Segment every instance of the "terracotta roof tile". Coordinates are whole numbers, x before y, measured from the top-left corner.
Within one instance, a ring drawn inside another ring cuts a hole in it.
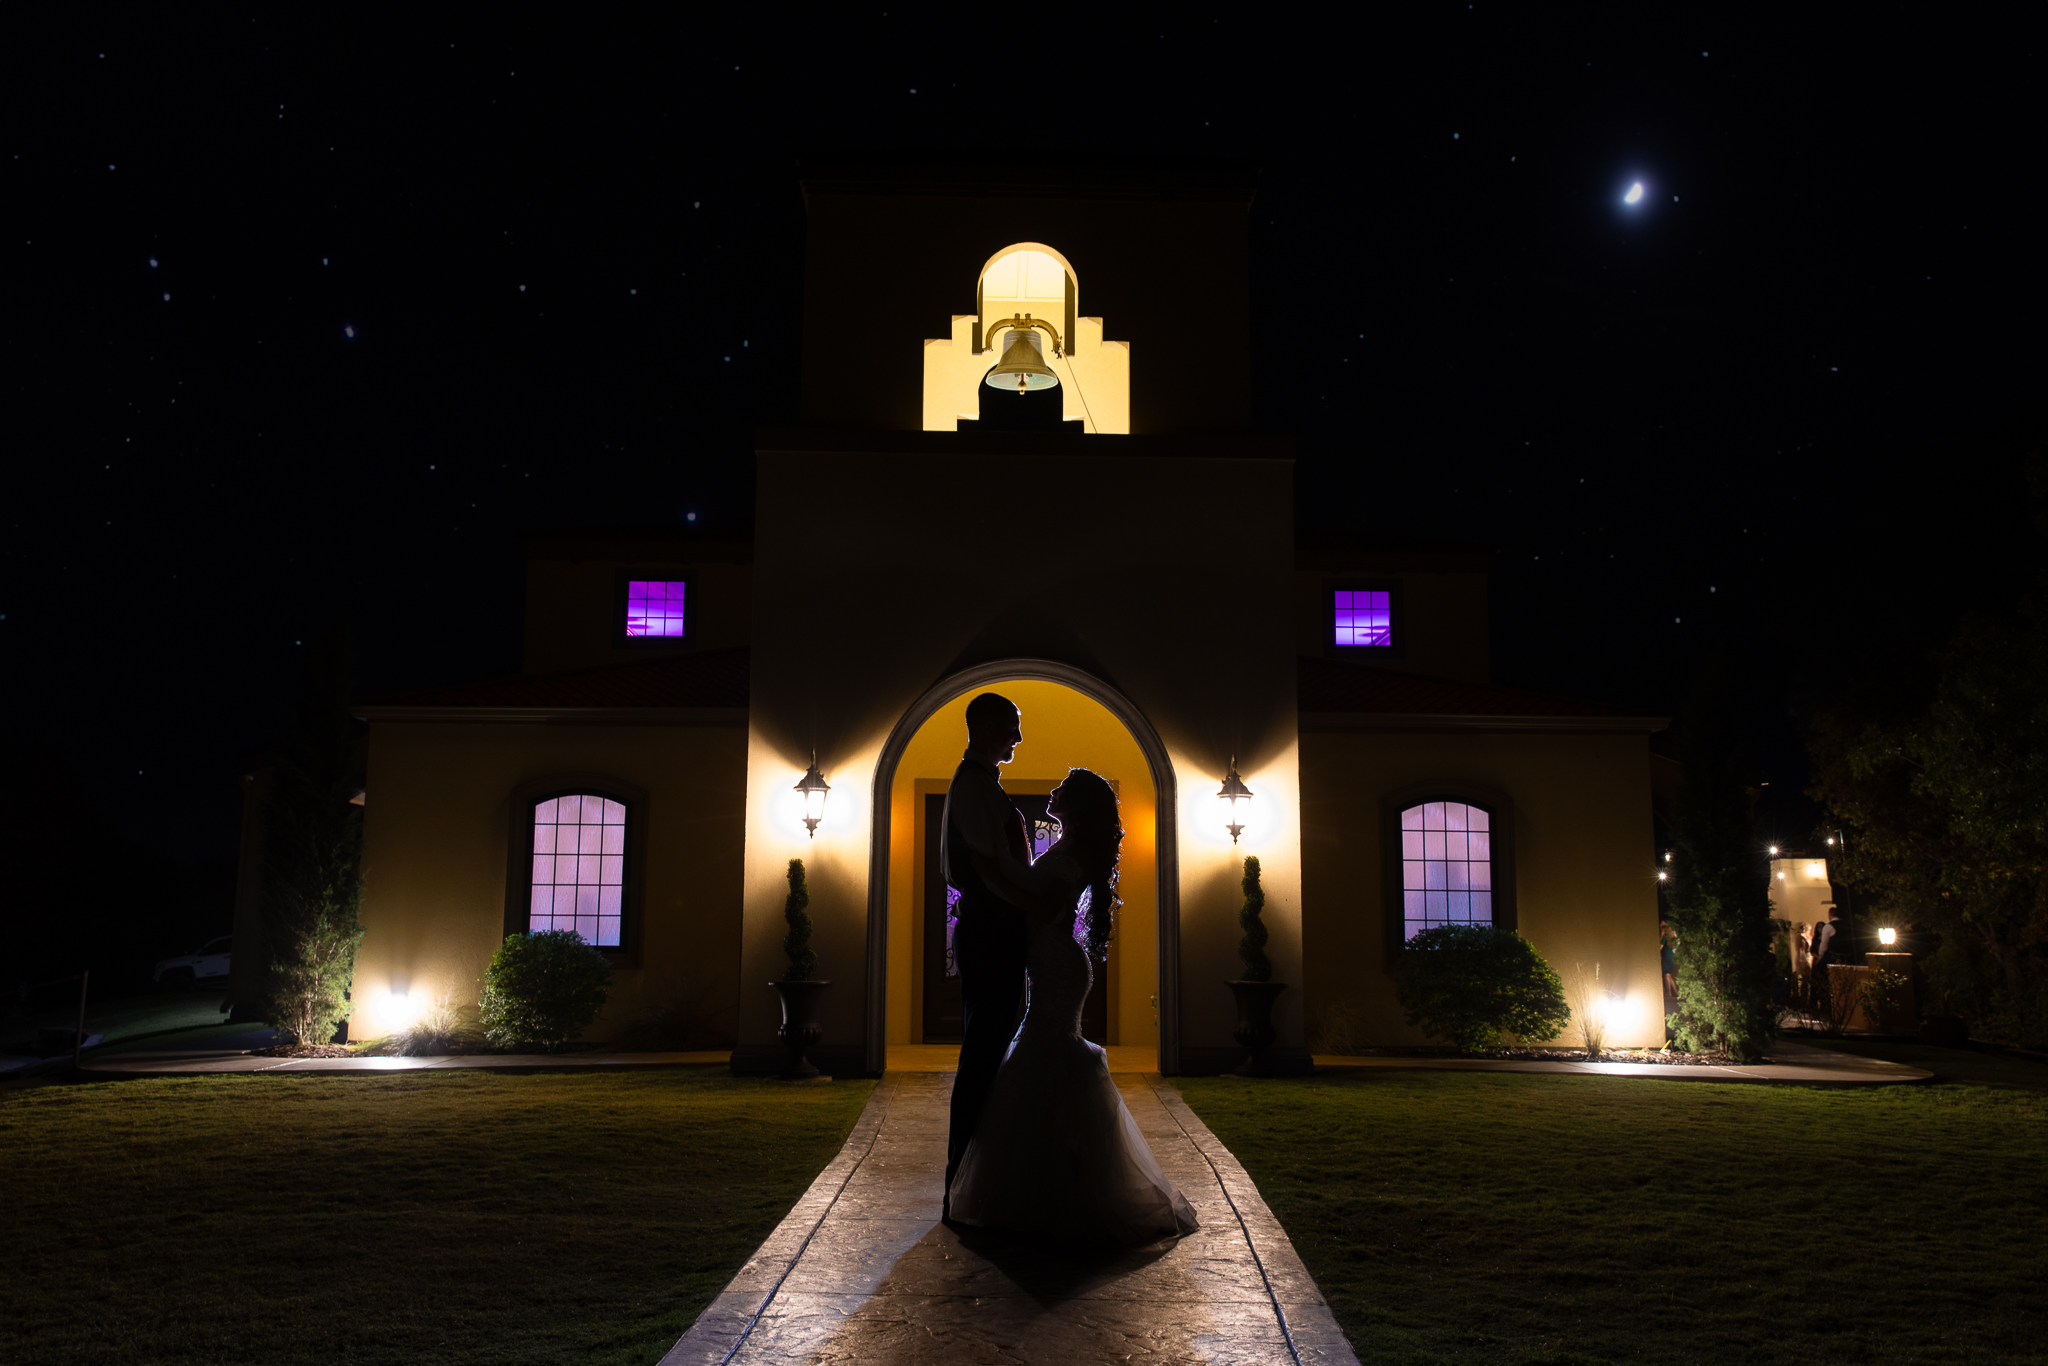
[[[516,674],[485,680],[376,698],[370,705],[384,707],[629,708],[744,708],[749,703],[750,651],[744,648],[664,657],[544,675]]]
[[[1382,668],[1302,656],[1298,662],[1298,706],[1303,713],[1363,713],[1389,715],[1577,717],[1630,717],[1642,714],[1600,704],[1498,686],[1439,679]]]

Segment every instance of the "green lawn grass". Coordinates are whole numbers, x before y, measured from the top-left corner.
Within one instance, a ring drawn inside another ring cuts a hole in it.
[[[2035,1064],[1929,1048],[1957,1081],[1859,1090],[1346,1068],[1290,1083],[1217,1077],[1176,1081],[1190,1104],[1242,1161],[1287,1230],[1364,1362],[1375,1363],[2010,1363],[2048,1361],[2048,1101]],[[1857,1045],[1854,1050],[1930,1067],[1910,1046]]]
[[[796,1088],[693,1068],[604,1074],[212,1076],[25,1088],[0,1093],[0,1171],[5,1173],[6,1238],[0,1240],[0,1361],[15,1363],[153,1362],[654,1363],[748,1256],[841,1145],[873,1086],[865,1081]]]

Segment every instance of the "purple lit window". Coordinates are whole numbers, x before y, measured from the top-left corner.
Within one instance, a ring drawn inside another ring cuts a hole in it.
[[[647,581],[633,580],[628,583],[625,629],[626,637],[681,637],[685,635],[685,583],[681,581]]]
[[[535,805],[529,931],[573,930],[590,944],[612,947],[620,946],[625,842],[626,808],[622,802],[592,794],[576,794],[547,799]]]
[[[1368,591],[1334,590],[1334,643],[1338,646],[1387,646],[1391,644],[1391,619],[1390,592],[1385,590]]]
[[[1404,941],[1427,929],[1446,924],[1493,924],[1490,814],[1482,808],[1454,801],[1434,801],[1411,807],[1401,813]]]

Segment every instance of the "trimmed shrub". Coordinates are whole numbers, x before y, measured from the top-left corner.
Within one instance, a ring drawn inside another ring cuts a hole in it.
[[[552,1051],[596,1020],[608,996],[611,966],[602,953],[569,929],[510,935],[497,950],[487,970],[479,1011],[486,1036],[497,1046],[537,1045]]]
[[[789,981],[807,981],[812,979],[817,967],[816,953],[810,946],[812,922],[807,910],[809,901],[805,868],[803,860],[794,858],[789,861],[787,872],[789,890],[785,904],[785,918],[789,928],[784,941],[784,949],[790,965],[782,980]]]
[[[1237,952],[1243,964],[1242,981],[1270,981],[1272,968],[1264,947],[1269,938],[1269,932],[1263,924],[1262,915],[1265,899],[1262,887],[1260,862],[1255,855],[1244,858],[1241,884],[1244,900],[1239,916],[1242,938]]]
[[[1443,925],[1418,933],[1398,954],[1394,967],[1397,996],[1410,1022],[1468,1052],[1500,1046],[1506,1034],[1528,1042],[1554,1039],[1572,1019],[1559,976],[1526,940],[1512,930],[1486,925]]]

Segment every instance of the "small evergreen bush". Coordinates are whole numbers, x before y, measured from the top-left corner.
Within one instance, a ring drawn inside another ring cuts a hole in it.
[[[782,980],[789,981],[810,981],[816,971],[817,961],[816,952],[809,947],[813,924],[808,913],[808,894],[804,863],[801,859],[792,858],[789,862],[787,874],[790,889],[785,904],[785,919],[790,926],[783,945],[790,964]]]
[[[1902,1034],[1910,1032],[1916,1025],[1909,1008],[1910,997],[1910,982],[1905,976],[1882,968],[1870,971],[1858,989],[1858,1001],[1868,1027],[1874,1032],[1882,1034]]]
[[[1559,976],[1525,939],[1512,930],[1487,925],[1441,925],[1417,934],[1400,952],[1394,964],[1397,998],[1406,1011],[1408,1021],[1468,1052],[1499,1046],[1504,1034],[1535,1042],[1556,1037],[1572,1019]]]
[[[1241,886],[1245,899],[1238,916],[1243,934],[1237,953],[1244,964],[1241,980],[1263,982],[1271,979],[1272,968],[1264,947],[1270,936],[1261,919],[1265,899],[1261,883],[1259,859],[1255,856],[1247,856],[1244,861]]]
[[[603,954],[569,929],[509,935],[494,955],[487,971],[479,1011],[486,1036],[497,1046],[537,1045],[552,1051],[596,1020],[607,998],[611,968]]]

